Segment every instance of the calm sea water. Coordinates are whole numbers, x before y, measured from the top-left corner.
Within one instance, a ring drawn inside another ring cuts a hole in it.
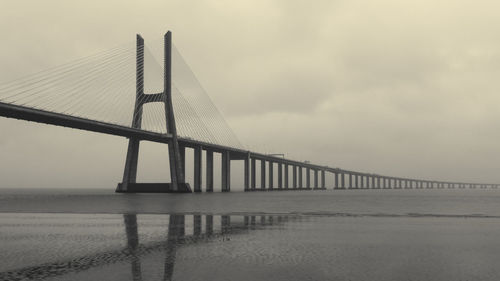
[[[499,280],[500,232],[500,190],[372,190],[272,192],[195,194],[115,194],[110,190],[0,190],[0,280]]]

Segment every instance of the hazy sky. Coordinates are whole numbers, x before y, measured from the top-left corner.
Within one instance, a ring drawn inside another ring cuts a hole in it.
[[[173,30],[175,43],[206,90],[241,140],[248,148],[275,153],[283,153],[292,158],[331,166],[390,175],[441,180],[500,182],[500,150],[497,141],[500,137],[500,84],[500,3],[496,1],[421,0],[335,1],[73,1],[4,1],[0,8],[0,80],[6,81],[133,40],[138,32],[146,38],[158,38],[167,30]],[[70,129],[0,118],[0,187],[34,186],[53,187],[97,187],[112,188],[121,178],[126,150],[126,139]],[[162,153],[167,148],[157,144],[141,145],[139,180],[163,179],[167,161]]]

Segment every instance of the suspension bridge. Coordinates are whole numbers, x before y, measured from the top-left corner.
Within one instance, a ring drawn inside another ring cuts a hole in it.
[[[170,31],[162,38],[164,49],[147,48],[141,35],[137,35],[136,42],[126,44],[15,80],[0,85],[0,116],[114,135],[129,138],[122,182],[116,188],[116,192],[202,192],[203,181],[206,193],[214,191],[214,153],[221,154],[221,192],[231,191],[231,161],[244,161],[244,191],[298,190],[320,190],[329,187],[336,189],[371,189],[498,188],[498,184],[428,180],[390,176],[330,167],[247,150],[240,142],[192,72],[172,42],[172,35]],[[168,147],[170,183],[137,183],[137,170],[140,141],[164,142]],[[186,147],[194,150],[194,167],[193,188],[186,181]],[[334,182],[327,184],[326,173],[334,174]],[[204,181],[201,168],[205,168]],[[256,172],[259,163],[260,172]]]

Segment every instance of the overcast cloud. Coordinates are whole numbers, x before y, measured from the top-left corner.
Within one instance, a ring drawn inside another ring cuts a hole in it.
[[[172,30],[175,43],[206,90],[241,140],[249,149],[273,153],[283,153],[292,158],[331,166],[390,175],[441,180],[499,182],[500,96],[500,32],[499,1],[470,1],[443,0],[401,1],[378,0],[314,1],[46,1],[3,1],[0,10],[0,80],[6,81],[133,40],[138,32],[148,40],[159,39],[166,30]],[[70,129],[0,118],[0,187],[95,187],[112,188],[121,178],[126,150],[126,139]],[[167,161],[159,151],[167,151],[161,144],[145,144],[141,149],[139,179],[146,181],[164,179]]]

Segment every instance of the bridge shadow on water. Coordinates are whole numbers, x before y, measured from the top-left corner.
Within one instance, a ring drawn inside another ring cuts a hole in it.
[[[115,264],[130,264],[130,280],[142,281],[145,274],[141,259],[148,255],[155,254],[164,254],[163,268],[155,268],[155,271],[162,270],[162,274],[156,271],[155,276],[162,276],[160,280],[173,280],[178,249],[205,243],[217,243],[229,241],[233,235],[244,235],[254,231],[266,229],[282,225],[292,219],[299,218],[294,216],[252,215],[239,216],[219,215],[192,215],[188,216],[181,214],[164,215],[168,220],[167,232],[164,241],[158,241],[141,243],[139,232],[140,226],[137,214],[123,214],[123,229],[126,239],[126,247],[109,251],[104,251],[88,255],[80,256],[75,258],[0,272],[0,280],[43,280],[47,279],[62,280],[74,279],[82,278],[74,275],[96,268],[103,267]],[[186,217],[192,217],[192,234],[186,234]],[[105,269],[104,275],[110,274],[112,276],[99,276],[105,280],[115,280],[109,269]],[[220,228],[214,224],[214,219],[220,222]]]

